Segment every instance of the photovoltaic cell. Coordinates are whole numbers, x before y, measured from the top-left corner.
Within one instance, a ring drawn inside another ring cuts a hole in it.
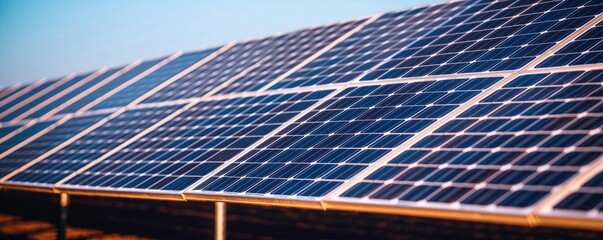
[[[100,114],[95,115],[75,117],[57,126],[23,146],[4,157],[0,161],[0,178],[5,176],[20,167],[26,164],[67,140],[98,121],[107,116],[107,114]],[[33,134],[27,134],[31,136]]]
[[[245,149],[326,95],[329,91],[280,94],[218,100],[200,102],[122,149],[66,182],[65,186],[87,187],[116,189],[145,190],[182,190]]]
[[[542,68],[546,67],[569,66],[603,63],[603,22],[599,22],[595,27],[589,29],[579,37],[566,45],[561,49],[541,63],[536,67]]]
[[[120,70],[119,68],[113,68],[115,69],[110,69],[96,77],[90,80],[78,87],[68,92],[63,94],[61,97],[54,100],[50,103],[46,105],[25,117],[26,119],[37,118],[41,117],[80,94],[90,88],[94,86],[108,77]]]
[[[7,110],[8,110],[15,106],[15,105],[27,100],[29,98],[33,96],[47,88],[51,86],[57,82],[57,80],[53,80],[51,81],[47,81],[39,83],[34,83],[23,90],[21,90],[26,92],[20,95],[20,96],[15,98],[0,106],[0,114],[2,115],[6,115],[8,114]],[[0,117],[0,122],[4,121],[2,117]]]
[[[12,177],[6,182],[27,183],[38,183],[53,184],[66,177],[76,170],[97,159],[106,153],[167,116],[183,106],[181,105],[174,105],[170,106],[142,108],[128,110],[113,118],[82,137],[51,155]]]
[[[55,120],[48,120],[50,121],[45,121],[34,123],[36,124],[31,125],[24,129],[19,131],[19,132],[8,139],[4,140],[5,141],[0,142],[0,154],[2,154],[8,150],[32,137],[34,135],[47,128],[56,122]],[[15,124],[17,125],[3,126],[0,130],[0,136],[7,136],[8,134],[17,130],[24,125],[20,124]]]
[[[265,48],[266,56],[261,60],[261,64],[257,67],[248,72],[243,76],[219,91],[220,94],[225,94],[237,92],[256,91],[285,73],[328,45],[356,27],[367,19],[346,22],[302,30],[276,37],[271,44]]]
[[[221,89],[217,94],[223,94],[252,91],[257,91],[329,44],[354,28],[367,19],[363,19],[313,28],[261,39],[239,43],[181,79],[173,83],[145,100],[145,102],[153,102],[188,98],[199,97],[244,71],[248,71],[230,84]]]
[[[91,75],[93,73],[87,73],[85,74],[78,75],[72,78],[65,81],[60,81],[53,85],[48,88],[52,88],[52,89],[21,106],[21,107],[4,116],[0,118],[0,121],[10,121],[24,113],[30,109],[34,107],[43,103],[43,102],[67,89],[74,84],[75,84]]]
[[[20,124],[16,124],[14,125],[9,125],[0,127],[0,139],[6,136],[7,136],[18,129],[24,125]],[[1,154],[9,148],[10,148],[12,144],[8,144],[4,145],[5,144],[0,144],[0,154]],[[5,142],[0,140],[0,143]]]
[[[511,70],[519,69],[552,47],[558,42],[574,32],[603,11],[603,3],[597,0],[561,1],[535,1],[529,0],[519,1],[510,0],[506,1],[482,1],[467,9],[461,14],[452,18],[443,25],[429,32],[420,39],[412,43],[373,71],[364,76],[362,80],[384,79],[465,73]]]
[[[417,202],[440,203],[455,203],[464,205],[524,208],[532,206],[550,193],[553,188],[562,184],[575,175],[580,169],[598,158],[603,153],[601,129],[603,122],[603,89],[599,70],[586,72],[581,71],[522,75],[513,80],[418,142],[342,194],[340,198],[355,199],[362,202],[388,204],[407,204],[416,206]]]
[[[186,53],[180,56],[146,76],[130,85],[101,102],[91,108],[91,110],[95,110],[109,108],[125,106],[136,99],[172,77],[198,62],[218,49],[207,49],[209,50],[197,51],[199,52]]]
[[[290,88],[344,82],[348,82],[358,77],[368,70],[373,68],[411,43],[421,38],[422,35],[446,21],[453,14],[456,9],[469,3],[458,1],[457,2],[426,7],[385,14],[374,22],[369,24],[310,63],[286,78],[274,85],[270,89]]]
[[[163,88],[143,101],[145,103],[168,101],[172,100],[192,98],[202,96],[224,82],[252,66],[265,54],[261,49],[270,44],[271,41],[264,39],[262,40],[250,41],[237,44],[213,58],[185,76]]]
[[[22,86],[15,86],[4,88],[0,95],[0,101],[3,101],[8,98],[12,96],[14,96],[14,94],[16,94],[20,91],[24,89],[30,85],[26,85]]]
[[[584,184],[577,190],[572,193],[560,202],[554,207],[554,210],[561,210],[564,212],[571,212],[579,214],[583,216],[603,218],[603,172],[600,172]]]
[[[195,190],[224,193],[316,197],[323,196],[414,135],[502,78],[476,78],[474,79],[451,79],[424,81],[376,86],[352,87],[344,90],[263,143],[256,148],[198,186]]]
[[[142,73],[160,62],[165,58],[161,58],[159,59],[146,61],[141,63],[102,86],[83,97],[60,110],[57,114],[62,114],[73,113],[78,111],[108,93],[112,90],[124,84],[128,81]]]

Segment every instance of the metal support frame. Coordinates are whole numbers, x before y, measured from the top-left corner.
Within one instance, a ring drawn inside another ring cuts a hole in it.
[[[215,236],[214,240],[225,240],[226,238],[226,203],[224,202],[215,202],[215,228],[214,232]]]
[[[70,200],[69,199],[69,195],[65,193],[61,193],[60,196],[60,214],[59,223],[57,226],[57,240],[63,240],[67,239],[66,230],[67,226],[68,212],[68,208]]]

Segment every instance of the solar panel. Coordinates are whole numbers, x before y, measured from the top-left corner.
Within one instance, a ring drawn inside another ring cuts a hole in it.
[[[148,98],[143,102],[154,102],[199,97],[215,89],[220,94],[254,91],[259,90],[298,65],[308,58],[356,27],[367,19],[362,19],[307,29],[285,34],[238,43],[234,46],[181,79],[171,84]],[[236,77],[236,80],[216,89],[220,85]]]
[[[6,99],[7,99],[15,95],[20,91],[24,89],[27,85],[24,86],[20,85],[15,85],[17,86],[13,86],[4,88],[0,94],[0,103]]]
[[[571,66],[591,64],[603,63],[603,22],[599,22],[596,26],[590,29],[555,53],[537,66],[541,68],[548,67],[567,66]]]
[[[4,178],[13,171],[26,165],[41,155],[49,153],[47,152],[60,144],[79,133],[83,130],[107,116],[107,114],[97,114],[95,115],[84,115],[72,118],[59,124],[53,125],[53,128],[42,135],[32,140],[23,146],[7,154],[0,155],[0,178]],[[31,127],[27,129],[35,129]]]
[[[468,4],[468,2],[457,1],[447,4],[442,4],[385,14],[345,40],[286,78],[273,85],[270,89],[290,88],[352,81],[376,66],[381,62],[402,49],[407,45],[420,39],[427,32],[440,25],[455,14],[455,10]]]
[[[452,1],[225,45],[221,47],[183,54],[113,69],[98,76],[67,78],[0,90],[0,119],[14,121],[0,123],[0,179],[1,185],[53,189],[62,192],[100,195],[213,200],[379,212],[498,222],[600,229],[603,207],[603,69],[601,61],[603,2],[595,0]]]
[[[150,91],[154,88],[178,74],[184,70],[190,67],[218,49],[209,49],[201,51],[183,54],[172,60],[167,63],[143,78],[126,87],[120,91],[112,95],[108,98],[92,107],[91,110],[119,107],[127,105],[131,102]]]
[[[21,115],[27,112],[31,109],[39,108],[38,107],[43,105],[43,103],[53,97],[61,94],[63,91],[89,77],[92,73],[87,73],[71,77],[63,78],[42,91],[37,95],[31,98],[24,102],[22,102],[16,106],[13,111],[0,117],[0,122],[2,122],[14,120],[18,120]]]
[[[49,99],[50,102],[41,104],[31,109],[24,114],[18,117],[17,120],[22,119],[27,119],[38,118],[46,115],[50,112],[52,112],[58,107],[72,100],[87,90],[94,87],[100,82],[119,71],[119,68],[112,68],[114,69],[100,70],[105,72],[98,72],[95,74],[91,75],[87,81],[83,80],[75,83],[72,86],[68,91],[60,93],[57,97]]]
[[[175,191],[182,190],[262,138],[262,136],[272,131],[323,97],[331,91],[326,91],[265,95],[236,98],[229,98],[203,101],[190,106],[178,115],[110,155],[68,180],[59,187],[91,188],[96,190],[127,189],[140,191],[145,190],[154,190]]]
[[[31,97],[48,88],[57,82],[57,80],[50,81],[39,81],[32,84],[28,86],[24,89],[19,92],[15,97],[5,99],[0,106],[0,119],[10,113],[15,107],[21,103],[25,102]]]
[[[81,98],[66,106],[62,107],[57,113],[57,115],[61,114],[74,113],[74,112],[88,110],[91,106],[98,102],[100,102],[112,95],[112,91],[119,89],[123,86],[127,86],[130,81],[136,80],[134,78],[142,74],[163,60],[163,58],[153,60],[145,61],[139,64],[134,63],[120,70],[125,72],[101,86],[86,94]]]
[[[549,214],[560,216],[565,216],[589,218],[603,219],[603,172],[600,172],[593,177],[589,179],[577,189],[568,196],[555,205],[553,210]]]
[[[504,211],[509,208],[522,209],[533,206],[561,185],[603,154],[600,143],[603,138],[600,132],[603,121],[603,103],[601,99],[603,92],[601,70],[587,72],[579,71],[521,75],[508,83],[416,143],[402,152],[343,193],[339,198],[345,201],[422,207],[446,203],[448,208],[461,208],[465,206],[482,206],[484,211]]]
[[[421,39],[411,44],[365,76],[363,80],[383,79],[464,73],[512,70],[519,69],[552,47],[558,42],[571,34],[603,11],[603,3],[595,0],[589,1],[512,1],[489,1],[477,2],[464,13],[452,18],[445,24],[424,35]]]
[[[456,79],[446,79],[384,85],[377,85],[348,88],[291,124],[287,128],[268,139],[239,159],[194,189],[201,192],[257,194],[267,196],[279,195],[283,196],[318,197],[323,196],[386,154],[391,150],[457,107],[500,79],[494,78]]]
[[[120,114],[63,148],[37,162],[25,170],[8,179],[5,184],[33,183],[46,184],[54,184],[88,163],[98,158],[129,139],[167,116],[183,106],[181,105],[155,107],[130,109]]]
[[[24,125],[21,124],[16,124],[12,125],[0,126],[0,143],[4,142],[9,136],[9,135],[17,130]],[[10,148],[12,144],[3,144],[1,145],[0,146],[0,154],[1,154],[9,148]]]

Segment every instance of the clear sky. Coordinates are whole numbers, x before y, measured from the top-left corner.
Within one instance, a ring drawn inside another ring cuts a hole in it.
[[[94,70],[104,66],[119,66],[137,59],[145,59],[163,56],[180,50],[191,51],[219,45],[236,40],[241,40],[294,30],[320,24],[355,18],[440,1],[436,0],[256,0],[227,0],[221,1],[201,0],[0,0],[0,85],[6,86],[21,82],[31,82],[44,77],[51,78],[75,72],[85,72]]]

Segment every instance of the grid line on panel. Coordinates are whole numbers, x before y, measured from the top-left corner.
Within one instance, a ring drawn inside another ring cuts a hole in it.
[[[69,116],[61,119],[51,126],[43,130],[34,137],[30,137],[27,141],[10,149],[14,151],[8,151],[0,155],[0,165],[3,165],[0,180],[1,183],[23,170],[34,164],[49,155],[55,152],[58,148],[62,148],[64,145],[69,144],[74,137],[85,133],[87,128],[108,115],[109,114],[98,114],[96,115]],[[62,142],[59,140],[66,140]]]
[[[534,214],[544,216],[554,214],[554,212],[558,207],[561,204],[565,201],[574,202],[578,201],[578,199],[570,199],[571,196],[579,191],[586,183],[590,181],[595,177],[599,175],[603,172],[603,155],[601,155],[598,160],[594,161],[592,165],[587,168],[581,170],[575,177],[571,179],[554,194],[546,198],[534,208]],[[596,207],[596,203],[592,208]],[[603,217],[599,214],[598,217]],[[603,195],[603,192],[599,193]],[[601,200],[598,205],[600,205]]]
[[[478,78],[474,79],[441,79],[441,81],[418,81],[410,83],[364,86],[357,87],[353,84],[338,95],[332,97],[294,122],[287,125],[279,132],[230,164],[223,170],[187,193],[192,194],[220,195],[227,194],[276,198],[287,195],[315,199],[322,196],[332,188],[337,186],[400,143],[433,121],[440,115],[450,110],[499,78]],[[448,104],[442,103],[450,99]]]
[[[14,100],[20,98],[24,97],[26,98],[28,96],[23,96],[43,84],[48,82],[50,80],[44,79],[42,79],[37,81],[23,86],[19,86],[19,87],[16,92],[5,98],[1,100],[0,101],[0,106],[5,106],[1,108],[0,109],[0,114],[8,108],[8,104],[14,102]]]
[[[164,191],[175,191],[184,189],[207,173],[261,138],[264,134],[281,125],[281,123],[294,116],[308,105],[324,97],[327,91],[290,94],[258,95],[254,97],[237,98],[209,101],[199,101],[188,109],[175,113],[175,117],[165,122],[156,124],[155,128],[136,137],[117,152],[94,164],[90,164],[54,185],[59,189],[86,189],[90,186],[97,190],[102,187],[106,190],[131,189],[145,192],[160,189]],[[175,167],[174,172],[163,169],[168,164],[170,170]],[[196,146],[189,146],[193,142]],[[82,171],[86,167],[90,168]]]
[[[315,103],[302,111],[301,111],[294,117],[285,122],[263,137],[255,143],[251,145],[246,149],[233,157],[215,169],[204,176],[181,192],[189,192],[194,189],[201,184],[211,177],[222,171],[230,165],[235,162],[239,159],[247,154],[253,149],[263,144],[279,132],[286,128],[291,124],[298,120],[302,117],[321,105],[329,99],[335,96],[341,92],[344,88],[340,88],[332,90],[334,91],[320,99]]]
[[[152,66],[121,84],[105,94],[100,98],[89,103],[84,107],[77,112],[81,112],[95,110],[98,108],[100,108],[99,105],[108,100],[123,90],[135,84],[140,80],[143,79],[162,67],[168,64],[177,58],[182,54],[180,51],[169,56],[143,62],[141,65],[147,62],[153,65]]]
[[[499,87],[503,86],[514,79],[516,77],[522,74],[524,70],[532,69],[549,56],[560,49],[568,43],[599,22],[603,19],[603,14],[599,14],[596,18],[592,19],[577,30],[567,36],[562,40],[539,56],[527,64],[518,71],[513,72],[487,91],[484,92],[449,114],[443,117],[432,126],[443,126],[450,119],[452,119],[462,113],[462,111],[485,98]],[[431,127],[419,134],[415,135],[415,138],[402,145],[391,153],[385,156],[373,166],[358,174],[351,180],[334,191],[325,199],[330,200],[334,199],[345,191],[352,187],[375,171],[386,164],[400,153],[413,144],[421,140],[425,136],[437,128]]]
[[[183,70],[169,79],[161,83],[161,84],[149,91],[130,103],[129,105],[135,105],[143,103],[155,94],[168,86],[173,83],[176,82],[197,69],[203,66],[223,53],[227,51],[237,44],[232,42],[223,46],[218,49],[216,49],[210,54],[204,57],[194,64]]]
[[[590,28],[577,38],[552,55],[537,66],[538,68],[566,66],[567,67],[583,65],[598,64],[603,63],[603,37],[601,33],[603,32],[603,22],[599,22],[597,25]]]
[[[86,88],[75,96],[66,100],[63,104],[52,109],[41,116],[40,119],[45,119],[57,115],[77,112],[78,111],[73,109],[85,103],[85,98],[87,97],[91,98],[97,95],[93,94],[106,86],[110,83],[116,79],[120,77],[126,77],[122,76],[140,65],[142,61],[137,60],[122,67],[118,67],[110,69],[101,76],[97,77],[101,80],[92,86]],[[105,77],[104,75],[109,75]]]
[[[357,32],[361,30],[369,24],[373,22],[383,15],[381,14],[377,14],[367,19],[363,22],[357,26],[341,36],[309,57],[284,73],[258,90],[259,92],[263,92],[268,90],[272,88],[272,86],[276,84],[302,68],[330,50]]]
[[[366,20],[362,19],[321,26],[302,30],[239,42],[230,49],[205,65],[189,74],[146,99],[144,103],[168,101],[173,101],[179,99],[187,99],[199,97],[207,94],[210,90],[221,89],[215,95],[228,95],[243,92],[253,92],[258,91],[265,85],[287,73],[290,69],[294,68],[314,53],[322,49],[331,42],[337,39]],[[241,77],[236,81],[224,85],[224,82],[243,71],[247,71],[246,75]]]
[[[22,114],[35,106],[40,104],[45,101],[52,96],[61,92],[70,85],[79,82],[87,77],[93,73],[85,73],[79,75],[75,74],[71,74],[55,82],[51,85],[42,90],[35,95],[31,97],[24,101],[20,102],[16,104],[11,108],[4,112],[4,115],[0,116],[0,122],[15,122],[13,120]]]
[[[441,127],[410,147],[405,149],[388,162],[342,194],[344,198],[355,199],[367,197],[367,202],[393,198],[414,202],[424,198],[432,202],[444,201],[444,196],[454,197],[451,202],[457,200],[466,205],[487,205],[496,201],[498,205],[520,208],[530,207],[546,196],[556,194],[556,189],[574,176],[578,176],[583,169],[603,153],[596,145],[601,138],[600,125],[603,109],[601,79],[602,70],[560,72],[552,74],[522,74],[459,115],[451,118]],[[532,209],[522,212],[535,222],[537,212]],[[446,193],[447,188],[456,193]],[[484,198],[489,192],[492,198]],[[389,178],[396,179],[389,183]]]
[[[17,150],[23,146],[27,145],[30,142],[34,140],[38,137],[53,129],[57,125],[62,123],[67,119],[60,119],[62,120],[54,121],[56,122],[47,126],[46,126],[42,129],[36,134],[34,134],[20,142],[15,144],[8,149],[3,151],[0,155],[0,160],[14,151]],[[15,135],[14,133],[18,133],[23,132],[21,131],[19,132],[13,132],[13,134],[8,138],[3,138],[3,142],[7,141]],[[50,121],[46,121],[46,122],[50,122],[53,120],[48,120]],[[28,129],[24,129],[22,130],[26,130]],[[20,128],[18,131],[21,130]],[[34,125],[36,124],[31,124]],[[29,127],[31,126],[26,126]]]
[[[3,112],[0,112],[0,122],[5,122],[4,118],[19,109],[23,106],[52,90],[59,86],[65,82],[71,79],[76,76],[73,73],[64,77],[55,80],[43,81],[38,84],[32,84],[31,88],[27,92],[20,96],[14,99],[8,103],[4,103],[4,105],[0,105],[0,110]]]
[[[166,58],[160,58],[144,61],[136,60],[114,75],[101,85],[91,91],[87,91],[87,94],[82,94],[82,97],[65,106],[61,110],[56,111],[56,115],[62,115],[72,113],[82,113],[87,111],[97,104],[103,101],[126,86],[148,74],[154,70],[150,70]]]
[[[170,82],[176,80],[183,75],[183,72],[189,71],[197,65],[201,65],[200,61],[217,50],[216,48],[193,52],[185,53],[179,52],[174,54],[175,58],[138,81],[135,82],[109,97],[91,108],[93,110],[131,106],[135,105],[151,94],[157,89],[164,87],[166,81]]]
[[[553,46],[560,40],[579,29],[603,10],[603,5],[594,1],[496,1],[494,2],[482,2],[475,5],[479,11],[461,15],[436,31],[425,35],[421,41],[416,42],[410,47],[394,56],[391,60],[381,65],[374,71],[366,75],[363,80],[385,79],[403,77],[414,77],[428,75],[446,75],[456,73],[493,71],[521,69],[526,64],[540,56],[549,48]]]
[[[52,92],[48,98],[42,99],[34,105],[28,104],[29,108],[25,111],[12,119],[11,122],[17,122],[26,118],[35,113],[39,110],[56,101],[60,99],[64,96],[75,90],[79,87],[100,76],[105,73],[108,69],[105,67],[91,73],[82,74],[78,74],[74,79],[69,82],[63,83],[70,85],[63,89],[59,92]],[[34,118],[40,117],[39,114],[38,116],[34,116]],[[75,79],[79,77],[80,79]]]
[[[21,90],[22,90],[27,86],[24,86],[20,84],[17,84],[9,87],[7,87],[2,91],[2,95],[0,97],[0,103],[4,101],[6,99],[11,97],[16,94]]]
[[[22,183],[35,184],[53,184],[60,180],[81,167],[96,159],[125,141],[157,122],[163,119],[173,112],[182,107],[182,105],[171,105],[154,107],[129,109],[111,119],[106,122],[75,141],[26,169],[20,172],[13,177],[7,180],[4,184]]]
[[[108,157],[117,152],[122,148],[128,145],[169,121],[176,117],[210,96],[219,90],[219,88],[216,88],[201,97],[192,99],[180,109],[165,117],[163,120],[159,121],[145,130],[134,136],[128,140],[116,147],[112,150],[101,156],[75,171],[61,180],[56,183],[56,185],[60,185],[68,181],[75,176],[88,169]],[[245,74],[247,71],[242,71],[224,82],[224,84],[234,81]],[[230,48],[235,44],[230,44],[224,47],[224,52]],[[218,51],[221,53],[222,51]],[[151,105],[154,103],[150,103]]]
[[[366,71],[374,67],[380,62],[410,43],[420,38],[430,28],[447,21],[446,17],[460,6],[468,2],[459,2],[435,4],[423,7],[414,8],[398,12],[386,13],[347,38],[342,42],[286,78],[271,86],[271,89],[294,88],[306,86],[320,85],[347,82],[356,79]]]

